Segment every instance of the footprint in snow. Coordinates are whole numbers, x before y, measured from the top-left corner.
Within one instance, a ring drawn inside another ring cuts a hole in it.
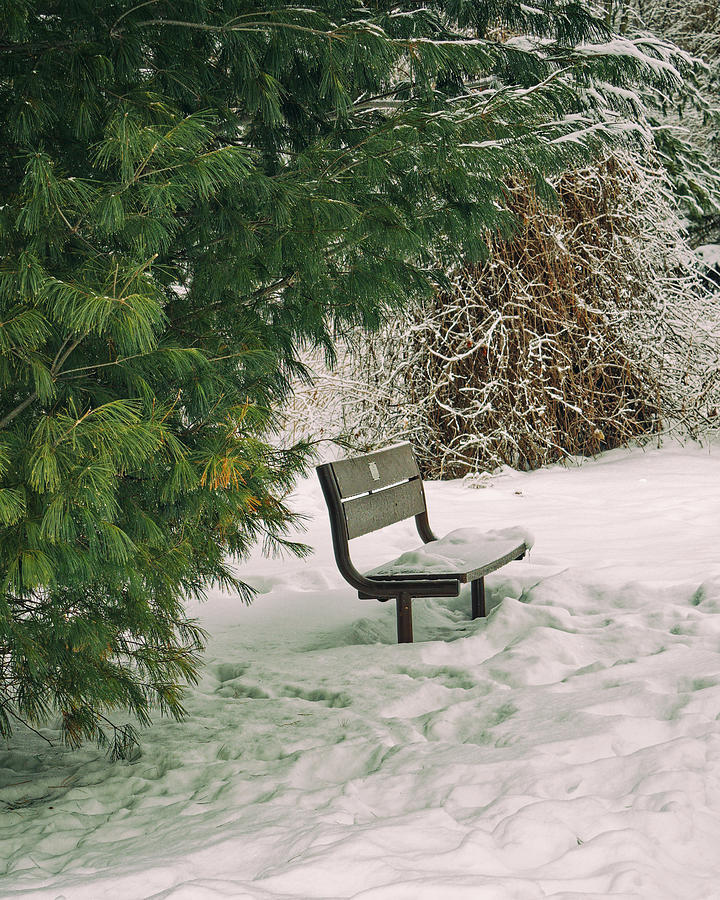
[[[461,669],[450,667],[436,667],[428,666],[424,667],[409,668],[403,667],[397,669],[398,674],[406,675],[415,680],[432,680],[450,689],[472,690],[477,686],[477,682]]]
[[[351,698],[347,695],[341,692],[335,692],[319,689],[309,691],[292,685],[288,685],[283,688],[280,693],[282,697],[295,698],[311,702],[316,702],[331,708],[345,708],[351,705]]]
[[[255,685],[234,681],[221,684],[216,690],[215,693],[222,697],[238,699],[271,699],[271,695]]]
[[[224,683],[235,679],[243,675],[249,668],[249,664],[227,663],[222,663],[211,667],[210,670],[220,683]]]

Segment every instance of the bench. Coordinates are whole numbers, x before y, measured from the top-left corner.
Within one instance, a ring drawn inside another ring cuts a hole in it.
[[[375,452],[321,465],[316,469],[328,508],[336,563],[345,580],[357,590],[360,599],[396,600],[398,643],[413,642],[412,615],[412,599],[432,597],[458,597],[461,583],[471,582],[471,610],[473,619],[486,615],[484,576],[513,560],[522,558],[533,542],[525,530],[514,528],[488,532],[465,529],[455,530],[440,540],[433,533],[429,523],[422,479],[410,443],[402,443]],[[411,517],[415,517],[415,523],[423,545],[364,574],[360,573],[352,563],[349,550],[350,540]]]

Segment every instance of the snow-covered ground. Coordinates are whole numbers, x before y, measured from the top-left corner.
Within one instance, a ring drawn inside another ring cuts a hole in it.
[[[502,528],[519,523],[536,535],[532,554],[488,578],[489,618],[470,622],[468,589],[456,600],[415,602],[416,644],[396,646],[393,603],[361,602],[335,571],[325,509],[315,480],[302,483],[295,503],[309,515],[307,537],[317,552],[308,561],[250,559],[242,573],[263,592],[249,609],[230,596],[214,596],[196,611],[213,635],[201,684],[189,693],[186,723],[160,722],[144,733],[142,758],[113,765],[91,746],[74,754],[21,734],[0,754],[0,896],[89,900],[137,898],[283,900],[351,897],[366,900],[517,900],[591,898],[668,900],[720,897],[720,447],[614,452],[581,467],[497,475],[481,490],[455,483],[428,485],[431,524],[439,534],[461,527]],[[368,568],[418,543],[409,523],[354,541],[359,568]]]

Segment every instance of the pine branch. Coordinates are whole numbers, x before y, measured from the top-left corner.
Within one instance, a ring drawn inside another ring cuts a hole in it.
[[[11,708],[8,703],[4,702],[2,704],[2,709],[29,730],[31,731],[51,746],[55,746],[52,741],[31,725]]]
[[[37,391],[33,391],[26,399],[0,420],[0,430],[11,422],[36,400],[38,397]]]
[[[224,25],[213,25],[204,23],[167,19],[151,19],[134,23],[137,28],[152,26],[164,26],[177,27],[217,34],[226,34],[236,32],[257,32],[267,28],[281,29],[308,34],[322,38],[339,40],[343,37],[339,30],[325,31],[291,23],[252,21],[241,26],[232,24],[233,19]]]

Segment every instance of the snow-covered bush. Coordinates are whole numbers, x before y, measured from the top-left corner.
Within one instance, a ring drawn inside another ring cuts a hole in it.
[[[638,101],[658,158],[667,171],[682,212],[689,220],[691,240],[697,244],[720,238],[720,28],[720,4],[715,0],[602,0],[593,6],[610,27],[634,43],[659,42],[688,53],[697,65],[687,67],[682,88],[671,97],[665,91],[639,90]]]
[[[428,476],[455,477],[503,463],[530,469],[566,456],[589,455],[674,426],[694,433],[713,424],[718,400],[718,341],[720,318],[698,271],[697,258],[687,246],[661,171],[625,153],[612,155],[599,164],[556,179],[557,205],[541,204],[526,182],[516,182],[508,191],[520,225],[512,238],[489,236],[490,256],[484,265],[465,268],[452,275],[452,286],[370,339],[357,334],[332,373],[315,362],[319,377],[312,389],[298,394],[290,421],[321,438],[340,434],[356,449],[405,438],[413,440]]]

